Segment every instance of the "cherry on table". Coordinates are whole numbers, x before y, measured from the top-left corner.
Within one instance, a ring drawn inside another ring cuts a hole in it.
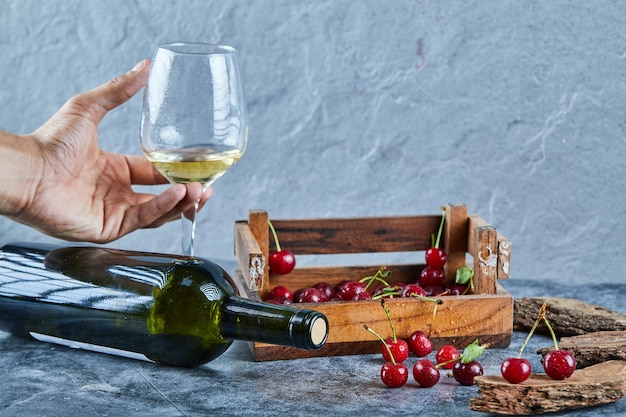
[[[417,361],[414,365],[412,370],[414,378],[418,385],[424,388],[428,388],[433,386],[437,384],[440,378],[440,372],[436,367],[431,361],[426,359],[422,359]]]
[[[513,384],[518,384],[524,381],[530,377],[532,370],[531,365],[529,361],[523,358],[516,358],[508,358],[504,360],[501,366],[501,373],[504,379]]]
[[[455,362],[457,362],[460,357],[460,354],[457,349],[453,346],[447,344],[440,347],[436,353],[436,361],[439,367],[446,369],[451,369],[455,366]]]
[[[391,362],[386,362],[382,367],[380,373],[380,378],[384,384],[391,388],[397,388],[401,387],[405,385],[408,379],[408,368],[404,363],[400,362],[395,363]]]
[[[483,375],[483,367],[479,362],[474,360],[468,363],[465,363],[461,361],[456,362],[453,368],[453,377],[462,385],[466,386],[470,386],[474,384],[474,378]]]
[[[433,343],[425,333],[425,332],[418,330],[409,335],[408,342],[409,349],[412,353],[418,357],[426,357],[432,352],[433,348]]]
[[[552,379],[556,380],[560,380],[568,378],[572,375],[576,368],[577,363],[574,355],[568,351],[559,349],[550,351],[543,356],[541,362],[547,375]]]
[[[386,347],[383,345],[381,350],[382,352],[383,359],[388,362],[392,361],[389,353],[390,351],[396,362],[404,362],[408,358],[409,352],[409,347],[406,341],[401,339],[395,339],[392,337],[385,340]]]

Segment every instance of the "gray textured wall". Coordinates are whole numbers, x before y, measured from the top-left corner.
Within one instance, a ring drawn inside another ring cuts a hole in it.
[[[185,40],[228,43],[240,49],[250,112],[249,150],[240,163],[215,184],[215,195],[200,216],[198,255],[233,260],[233,221],[245,218],[249,209],[264,208],[275,218],[328,217],[437,213],[442,204],[462,202],[502,231],[513,243],[512,278],[574,279],[613,282],[623,280],[625,236],[623,185],[626,118],[626,1],[510,1],[360,0],[274,1],[56,0],[0,0],[0,109],[0,129],[27,134],[47,119],[69,96],[95,86],[129,69],[162,42]],[[116,151],[138,154],[139,96],[107,116],[101,128],[101,147]],[[179,252],[179,222],[158,229],[135,232],[109,246],[171,252]],[[1,218],[0,243],[16,240],[48,241],[52,239]]]

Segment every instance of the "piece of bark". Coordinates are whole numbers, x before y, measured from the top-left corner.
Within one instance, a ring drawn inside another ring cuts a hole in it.
[[[543,304],[547,304],[546,316],[558,337],[580,335],[595,331],[626,330],[626,316],[620,313],[612,311],[600,306],[585,303],[579,300],[567,298],[545,297],[528,298],[518,298],[514,302],[514,330],[525,331],[532,327]],[[549,334],[547,327],[541,324],[536,331],[543,334]]]
[[[617,401],[626,394],[626,361],[609,361],[580,370],[576,370],[570,378],[558,381],[551,379],[544,374],[535,374],[521,384],[510,384],[500,376],[492,375],[477,377],[475,379],[478,389],[478,396],[470,398],[469,405],[471,410],[489,413],[516,415],[539,414],[591,407]]]
[[[558,344],[559,348],[572,352],[576,358],[577,364],[577,368],[584,368],[595,364],[612,360],[626,360],[626,331],[604,331],[602,332],[593,332],[582,335],[561,338]],[[538,350],[538,354],[544,355],[555,347],[548,347],[543,349]]]

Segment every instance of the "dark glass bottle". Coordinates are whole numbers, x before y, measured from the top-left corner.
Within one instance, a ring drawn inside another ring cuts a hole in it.
[[[189,367],[208,362],[225,352],[233,340],[255,341],[312,350],[322,347],[328,335],[328,322],[323,314],[310,310],[249,300],[236,295],[228,275],[222,268],[206,259],[82,246],[70,247],[55,247],[43,245],[11,244],[0,248],[0,329],[19,335],[110,353],[144,356],[153,361],[171,365]]]

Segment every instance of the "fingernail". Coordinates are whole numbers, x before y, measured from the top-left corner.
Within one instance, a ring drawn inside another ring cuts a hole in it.
[[[144,67],[146,61],[144,60],[142,60],[133,67],[130,72],[135,72],[139,70]]]

